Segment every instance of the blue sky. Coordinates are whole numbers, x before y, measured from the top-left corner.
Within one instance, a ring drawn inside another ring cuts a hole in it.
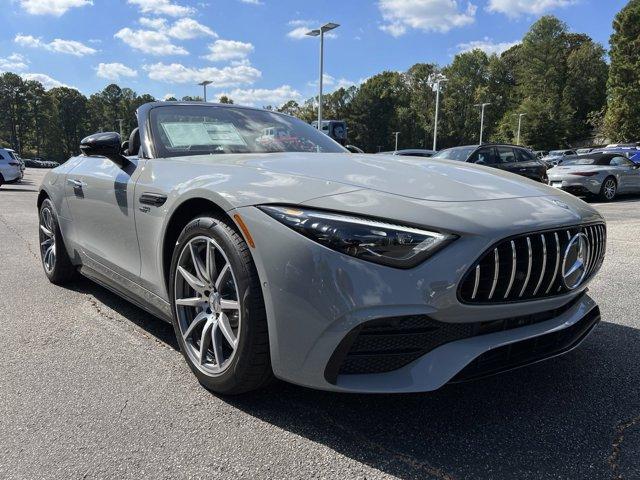
[[[290,98],[301,100],[311,97],[317,89],[318,40],[302,35],[306,29],[330,21],[342,24],[326,42],[326,81],[328,90],[354,83],[384,70],[405,70],[416,62],[449,63],[458,51],[478,46],[488,51],[500,51],[520,40],[533,21],[548,12],[566,21],[572,31],[584,32],[607,47],[613,16],[628,2],[621,0],[357,0],[0,0],[0,71],[14,71],[26,77],[39,79],[48,87],[63,84],[77,88],[88,96],[113,82],[162,98],[169,94],[177,96],[201,94],[201,88],[194,85],[205,78],[214,82],[209,91],[210,99],[225,92],[239,103],[258,105],[279,104]]]

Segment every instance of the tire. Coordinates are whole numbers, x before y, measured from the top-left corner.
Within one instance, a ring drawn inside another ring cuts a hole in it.
[[[260,388],[270,382],[273,377],[271,366],[266,312],[258,275],[247,245],[242,237],[233,227],[230,221],[217,215],[196,217],[183,230],[175,246],[171,264],[169,286],[174,328],[181,350],[190,368],[204,387],[216,393],[230,395],[240,394]]]
[[[606,202],[612,201],[616,197],[617,191],[617,185],[616,181],[614,177],[607,177],[603,182],[599,194],[599,199]]]
[[[0,187],[5,183],[4,180],[4,178],[2,174],[0,174]]]
[[[40,249],[42,264],[46,275],[50,282],[58,285],[62,285],[71,281],[77,278],[77,272],[67,253],[59,226],[54,206],[50,199],[46,198],[43,202],[39,211],[39,229]]]

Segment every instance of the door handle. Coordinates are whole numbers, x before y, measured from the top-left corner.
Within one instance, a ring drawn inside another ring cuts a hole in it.
[[[82,188],[86,185],[83,182],[75,179],[68,179],[67,182],[74,188]]]

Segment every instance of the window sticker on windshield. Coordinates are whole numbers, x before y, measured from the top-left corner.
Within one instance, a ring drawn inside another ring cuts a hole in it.
[[[205,123],[204,126],[210,138],[210,142],[217,145],[248,146],[239,133],[234,125],[230,123]]]
[[[160,123],[172,147],[176,148],[187,147],[194,145],[208,145],[212,144],[211,138],[203,123],[179,122],[172,122],[168,123]]]

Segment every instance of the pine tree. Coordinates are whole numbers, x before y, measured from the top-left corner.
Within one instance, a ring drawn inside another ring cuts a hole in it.
[[[610,38],[611,48],[610,54],[611,62],[608,84],[608,91],[609,101],[606,122],[607,133],[613,141],[636,141],[640,139],[640,117],[638,108],[640,103],[640,0],[631,0],[616,16],[613,23],[614,32]]]

